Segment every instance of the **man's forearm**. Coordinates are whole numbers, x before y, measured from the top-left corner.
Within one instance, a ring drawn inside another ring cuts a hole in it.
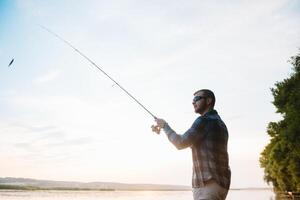
[[[174,144],[175,147],[180,150],[181,149],[183,149],[189,146],[189,145],[187,140],[188,139],[183,136],[177,134],[168,124],[169,123],[165,123],[164,127],[163,129],[167,136],[169,140],[172,144]]]

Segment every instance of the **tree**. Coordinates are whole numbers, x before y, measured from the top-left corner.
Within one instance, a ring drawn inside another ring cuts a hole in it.
[[[269,143],[261,153],[260,162],[261,167],[264,168],[264,179],[268,182],[273,184],[275,191],[285,192],[287,191],[300,192],[300,53],[289,60],[293,66],[293,72],[290,77],[285,79],[281,82],[277,82],[274,88],[271,89],[274,99],[273,103],[277,109],[277,113],[281,114],[283,118],[280,122],[270,122],[268,125],[267,132],[271,138]]]

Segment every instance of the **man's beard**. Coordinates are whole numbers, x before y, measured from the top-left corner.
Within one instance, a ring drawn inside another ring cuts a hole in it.
[[[196,107],[195,112],[195,113],[199,113],[200,114],[204,113],[205,109],[206,111],[206,106],[198,106],[200,107]]]

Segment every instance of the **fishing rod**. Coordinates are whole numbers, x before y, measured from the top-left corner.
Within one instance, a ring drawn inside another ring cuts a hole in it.
[[[90,62],[90,63],[100,71],[112,81],[121,89],[137,103],[148,113],[155,119],[157,119],[157,117],[153,114],[141,103],[131,94],[123,87],[109,75],[101,68],[94,62],[88,57],[80,51],[69,42],[67,41],[63,38],[57,34],[46,27],[42,25],[38,24],[41,28],[45,30],[49,33],[57,38],[63,42],[74,50],[80,55]]]

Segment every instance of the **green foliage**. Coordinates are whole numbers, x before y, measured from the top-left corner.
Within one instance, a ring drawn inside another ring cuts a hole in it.
[[[293,66],[293,72],[289,78],[285,79],[281,82],[277,82],[274,88],[271,89],[274,99],[273,103],[276,107],[278,113],[282,114],[283,118],[280,122],[270,122],[268,125],[267,132],[271,138],[270,143],[265,148],[261,154],[260,161],[261,167],[264,168],[264,178],[268,183],[272,183],[276,191],[287,191],[300,192],[300,54],[299,54],[291,58],[291,63]]]

